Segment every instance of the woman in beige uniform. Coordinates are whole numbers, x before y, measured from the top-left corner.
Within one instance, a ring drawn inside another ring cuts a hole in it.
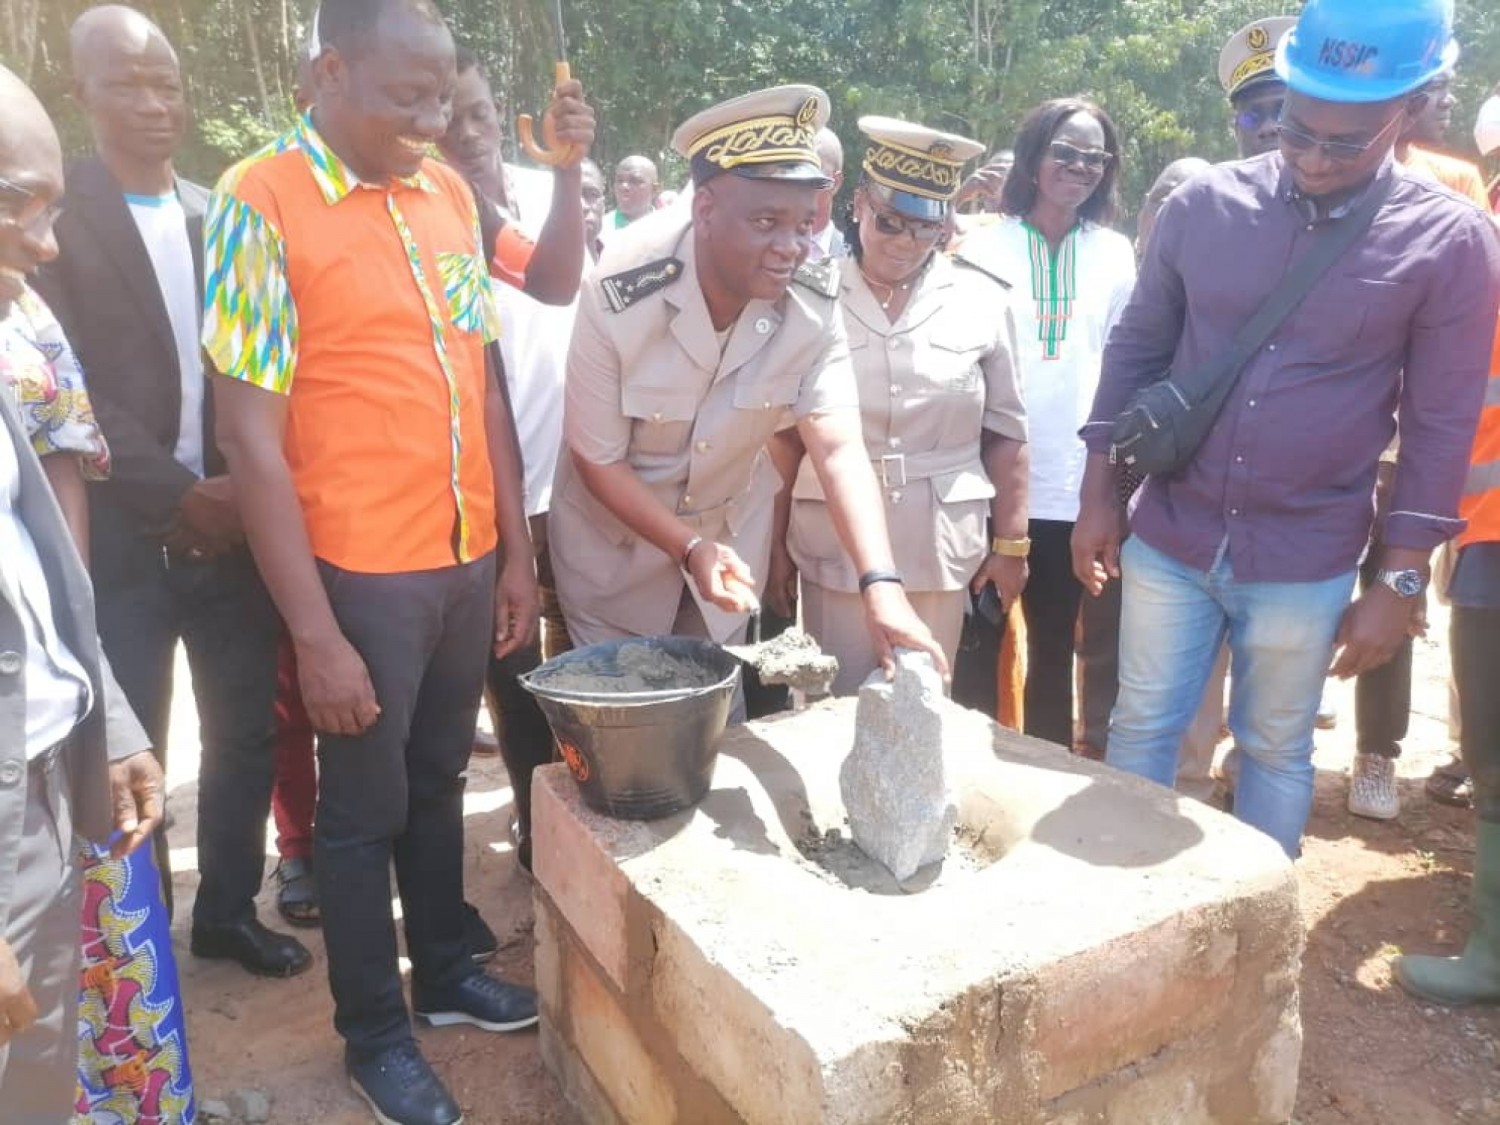
[[[1026,580],[1027,477],[1026,430],[1016,362],[1015,324],[1005,283],[937,251],[964,163],[983,150],[974,141],[897,120],[865,116],[858,126],[871,140],[854,200],[854,259],[843,261],[839,302],[856,372],[865,443],[879,479],[897,567],[903,575],[909,599],[952,662],[959,641],[967,590],[993,585],[1004,607],[1017,597]],[[776,550],[769,593],[774,607],[788,608],[795,571],[801,572],[804,625],[841,664],[835,694],[853,693],[878,664],[862,609],[859,578],[840,544],[815,471],[801,458],[794,434],[778,437],[777,465],[794,484],[781,512],[790,523]]]

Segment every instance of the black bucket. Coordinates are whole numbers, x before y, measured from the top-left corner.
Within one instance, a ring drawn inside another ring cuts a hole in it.
[[[563,757],[589,806],[612,817],[642,820],[657,819],[686,809],[700,801],[710,787],[719,738],[725,729],[740,674],[740,662],[715,644],[689,637],[647,637],[606,642],[567,652],[520,677],[520,684],[539,700]]]

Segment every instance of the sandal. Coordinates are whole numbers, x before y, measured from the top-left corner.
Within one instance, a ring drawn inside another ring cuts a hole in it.
[[[1450,772],[1440,766],[1429,778],[1425,784],[1425,792],[1430,799],[1438,803],[1459,808],[1471,808],[1473,804],[1473,780],[1464,772]]]
[[[279,886],[277,897],[277,908],[283,919],[292,926],[302,928],[314,928],[321,925],[321,917],[317,887],[311,860],[304,857],[290,857],[279,860],[274,874]]]

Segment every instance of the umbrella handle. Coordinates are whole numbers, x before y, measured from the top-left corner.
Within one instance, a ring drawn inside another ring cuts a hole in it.
[[[577,145],[570,145],[558,149],[555,133],[555,127],[550,116],[544,117],[542,130],[546,148],[539,146],[535,140],[532,115],[522,114],[517,117],[518,138],[524,152],[534,161],[549,166],[569,165],[577,163],[582,154]],[[571,79],[571,70],[567,61],[558,61],[555,65],[555,84],[561,84]]]

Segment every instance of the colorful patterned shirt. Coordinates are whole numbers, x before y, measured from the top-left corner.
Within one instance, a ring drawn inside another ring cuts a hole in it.
[[[105,439],[96,421],[78,361],[51,309],[30,288],[24,290],[0,323],[0,383],[10,386],[38,457],[67,452],[78,455],[86,479],[103,480],[109,476],[109,456]]]
[[[481,557],[496,546],[494,487],[484,428],[485,346],[499,335],[473,198],[456,172],[429,159],[415,176],[383,185],[362,184],[304,118],[285,136],[224,174],[206,215],[204,346],[218,373],[288,397],[285,451],[315,556],[340,568],[367,574],[436,569]]]

